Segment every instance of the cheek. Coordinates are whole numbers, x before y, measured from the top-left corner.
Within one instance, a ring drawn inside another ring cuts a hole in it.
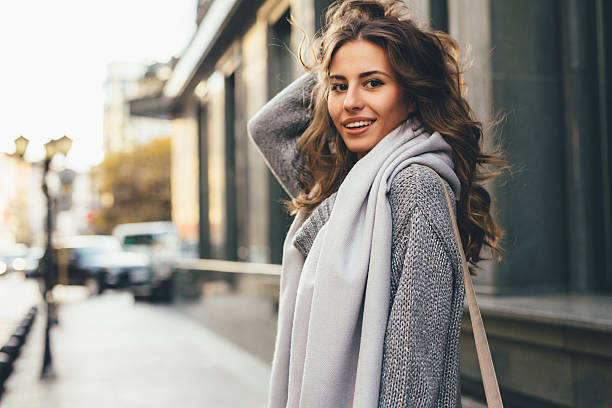
[[[329,115],[335,124],[339,119],[340,112],[338,109],[339,104],[338,99],[339,98],[329,97],[327,101],[327,106]]]
[[[386,119],[392,122],[390,125],[394,126],[398,124],[394,122],[400,122],[408,116],[409,110],[405,99],[400,96],[402,95],[389,95],[389,97],[379,101],[378,108],[380,114],[386,117]]]
[[[402,92],[398,91],[395,97],[396,101],[396,109],[401,112],[402,116],[406,116],[413,110],[412,106],[412,103],[410,97],[404,92]]]

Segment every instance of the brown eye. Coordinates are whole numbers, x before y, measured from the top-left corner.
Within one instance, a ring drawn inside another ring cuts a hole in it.
[[[382,85],[384,85],[384,82],[378,79],[371,79],[365,82],[365,84],[366,87],[371,89],[376,88]]]
[[[331,87],[331,91],[335,92],[339,92],[346,91],[347,87],[347,85],[345,84],[332,84]]]

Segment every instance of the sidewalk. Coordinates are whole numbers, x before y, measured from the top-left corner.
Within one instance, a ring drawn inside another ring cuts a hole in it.
[[[39,305],[39,312],[13,373],[6,382],[6,390],[0,402],[0,408],[69,408],[208,407],[264,407],[270,373],[270,346],[271,337],[264,334],[272,331],[274,320],[269,317],[269,305],[250,298],[227,295],[206,298],[197,303],[171,306],[134,303],[130,294],[114,292],[91,298],[86,298],[86,288],[64,287],[57,295],[64,302],[59,310],[59,325],[52,329],[51,338],[53,361],[56,376],[54,380],[39,381],[42,362],[45,315],[44,305]],[[26,314],[26,304],[41,300],[34,282],[11,283],[10,296],[18,296]],[[463,408],[484,408],[483,404],[464,397]],[[0,294],[9,295],[8,289],[0,287]],[[8,315],[8,308],[4,308],[3,314]]]
[[[0,404],[0,408],[22,408],[55,407],[59,408],[134,407],[264,407],[269,375],[269,366],[205,328],[192,319],[166,306],[134,303],[130,294],[113,292],[87,299],[77,293],[80,288],[64,288],[68,291],[62,296],[71,302],[61,306],[59,312],[59,325],[52,329],[53,366],[57,375],[55,380],[39,381],[42,358],[44,309],[42,308],[13,373],[6,383],[6,390]]]

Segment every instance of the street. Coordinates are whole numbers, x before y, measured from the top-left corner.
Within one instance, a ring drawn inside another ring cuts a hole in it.
[[[265,405],[270,368],[267,363],[207,328],[175,306],[135,302],[129,293],[109,291],[100,296],[89,297],[85,287],[57,287],[54,293],[61,304],[59,308],[59,324],[51,330],[51,340],[56,379],[40,381],[39,376],[42,362],[44,307],[40,306],[37,318],[12,374],[5,384],[6,388],[0,404],[1,408],[78,407],[256,407]],[[5,276],[0,281],[1,337],[6,339],[12,329],[11,321],[17,324],[30,306],[41,303],[37,283],[15,276]]]

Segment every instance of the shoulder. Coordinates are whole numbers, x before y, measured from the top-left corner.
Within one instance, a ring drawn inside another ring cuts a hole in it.
[[[408,226],[412,215],[416,207],[436,229],[448,230],[448,226],[452,223],[448,209],[444,188],[440,179],[429,167],[418,164],[411,164],[397,173],[391,182],[388,196],[394,225],[394,229]],[[452,203],[456,202],[455,197],[449,185],[444,181]]]
[[[394,204],[398,207],[402,207],[408,210],[412,210],[414,206],[418,206],[424,209],[432,206],[437,209],[447,207],[444,188],[439,177],[433,170],[426,166],[419,164],[411,164],[400,171],[396,174],[391,183],[388,195],[393,208]],[[452,203],[455,199],[452,189],[449,184],[444,181]]]

